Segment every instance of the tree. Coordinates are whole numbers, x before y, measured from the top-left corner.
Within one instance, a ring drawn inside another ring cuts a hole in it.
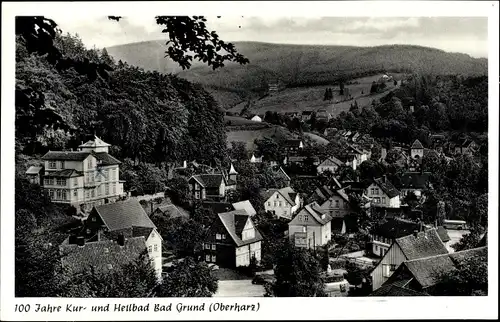
[[[481,231],[478,229],[472,229],[469,233],[462,236],[458,243],[457,243],[451,246],[456,252],[469,249],[476,248],[479,243],[481,239]]]
[[[310,250],[302,248],[297,248],[287,241],[276,255],[276,266],[274,270],[276,280],[270,291],[273,292],[270,295],[278,297],[312,297],[325,296],[324,289],[324,284],[320,276],[321,269],[320,264],[316,258],[311,254]]]
[[[171,270],[167,271],[167,275],[158,290],[157,295],[159,297],[211,297],[217,290],[218,286],[217,279],[213,274],[211,269],[203,262],[197,262],[191,257],[187,257],[180,261],[177,261]]]
[[[436,274],[436,278],[440,281],[432,292],[432,295],[451,296],[486,296],[488,293],[488,266],[487,253],[485,252],[482,254],[464,258],[459,260],[456,265],[452,270]]]

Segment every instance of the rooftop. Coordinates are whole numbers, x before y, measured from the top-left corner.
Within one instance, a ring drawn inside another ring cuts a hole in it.
[[[255,237],[249,240],[242,240],[242,232],[244,227],[246,223],[252,217],[244,210],[235,210],[223,213],[219,213],[218,216],[229,234],[235,243],[238,247],[252,243],[257,242],[263,239],[259,231],[255,227]]]
[[[136,200],[132,199],[130,200],[106,204],[94,207],[94,209],[101,218],[106,226],[111,231],[125,229],[135,226],[140,227],[146,227],[157,228],[150,219],[139,202]]]

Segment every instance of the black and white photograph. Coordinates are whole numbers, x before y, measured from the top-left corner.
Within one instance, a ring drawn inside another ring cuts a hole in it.
[[[488,16],[366,16],[339,15],[326,9],[322,15],[277,13],[273,15],[211,14],[161,15],[161,10],[142,13],[137,3],[135,15],[96,9],[89,15],[47,10],[42,14],[16,15],[8,38],[13,38],[10,66],[14,80],[1,90],[12,92],[12,106],[1,106],[11,110],[11,169],[2,172],[2,204],[11,203],[10,212],[2,211],[2,237],[12,239],[12,249],[2,248],[2,268],[12,266],[13,298],[130,298],[166,299],[173,298],[243,298],[310,297],[384,299],[399,297],[497,297],[498,288],[491,289],[492,262],[488,255],[490,239],[497,243],[497,213],[488,210],[498,209],[497,190],[491,192],[491,179],[498,184],[497,159],[498,137],[492,147],[492,126],[498,136],[498,124],[489,124],[489,89],[496,80],[488,77],[491,60]],[[92,311],[106,310],[104,302],[92,307]],[[6,227],[3,217],[9,216],[13,226]],[[12,200],[3,198],[7,188]],[[2,138],[2,164],[5,158]]]

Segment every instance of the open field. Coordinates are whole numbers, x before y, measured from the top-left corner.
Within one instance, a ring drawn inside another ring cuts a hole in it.
[[[356,100],[360,107],[371,104],[372,100],[379,99],[383,96],[390,90],[395,88],[392,81],[387,82],[387,91],[373,95],[369,95],[372,82],[378,80],[382,74],[373,76],[360,78],[352,81],[356,84],[345,85],[354,99],[344,101],[340,101],[344,99],[339,93],[340,89],[338,86],[317,86],[309,87],[287,88],[282,91],[263,98],[259,100],[255,100],[251,106],[250,111],[256,114],[263,114],[267,111],[271,111],[280,113],[289,112],[311,111],[326,108],[334,117],[343,111],[347,111],[352,103]],[[332,87],[334,96],[332,102],[323,100],[326,87]],[[228,110],[234,113],[239,113],[247,103],[243,102]],[[399,75],[395,74],[396,80]]]
[[[282,127],[277,126],[273,126],[268,128],[243,130],[233,130],[229,129],[227,133],[227,143],[229,148],[231,146],[231,142],[241,141],[247,143],[246,149],[250,151],[255,150],[254,139],[261,139],[265,137],[270,137],[276,134],[283,134],[292,137],[292,134],[286,129]]]
[[[269,126],[267,123],[263,122],[253,121],[242,117],[234,116],[226,116],[228,115],[224,116],[224,121],[227,127],[228,126],[238,126],[255,125],[264,127],[268,127]]]

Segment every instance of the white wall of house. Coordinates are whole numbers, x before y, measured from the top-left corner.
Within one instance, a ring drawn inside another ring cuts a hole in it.
[[[311,248],[324,245],[328,243],[331,239],[331,221],[323,225],[318,222],[308,212],[304,207],[297,215],[289,225],[289,239],[293,242],[295,237],[295,233],[306,233],[307,247]]]
[[[406,260],[406,258],[400,248],[395,242],[392,245],[386,254],[371,273],[373,289],[374,290],[378,289],[392,274],[402,262]]]
[[[155,228],[145,242],[148,250],[149,257],[151,258],[153,266],[158,278],[161,278],[162,268],[162,240],[159,234]]]
[[[324,212],[329,214],[330,216],[335,217],[343,217],[348,214],[350,213],[350,208],[348,202],[346,202],[343,198],[338,195],[334,195],[320,205],[320,209],[324,210]]]
[[[297,211],[300,206],[300,199],[297,194],[296,205],[290,204],[277,190],[271,196],[265,203],[264,207],[266,211],[274,212],[277,217],[282,217],[290,219],[295,212]],[[299,204],[297,204],[298,200]]]
[[[319,165],[317,168],[317,172],[320,174],[326,171],[331,171],[329,172],[335,173],[338,168],[338,166],[336,165]]]
[[[368,198],[372,199],[371,202],[372,206],[384,207],[393,208],[400,208],[400,197],[399,195],[392,198],[389,198],[378,185],[373,183],[366,189],[366,194]]]
[[[251,259],[254,255],[258,263],[259,262],[261,261],[261,242],[259,241],[254,243],[253,243],[239,247],[236,247],[235,252],[236,263],[236,267],[245,266],[251,265],[250,264]]]
[[[411,157],[414,158],[418,156],[419,158],[423,158],[424,152],[424,150],[422,149],[411,149],[410,154],[411,152]]]

